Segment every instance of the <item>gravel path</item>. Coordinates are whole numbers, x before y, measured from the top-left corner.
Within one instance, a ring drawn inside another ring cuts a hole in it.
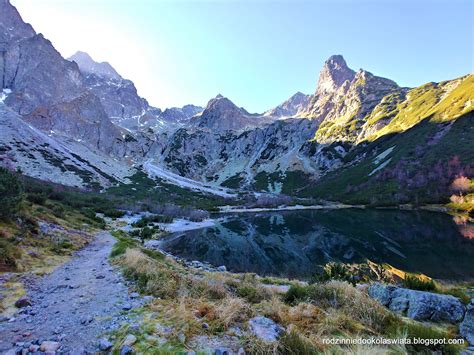
[[[97,351],[97,337],[105,332],[116,328],[123,322],[129,321],[128,310],[141,304],[143,300],[136,298],[132,299],[128,294],[128,289],[120,273],[109,264],[108,258],[115,239],[107,232],[100,232],[92,243],[83,249],[75,253],[69,262],[59,267],[50,274],[27,283],[27,295],[33,305],[21,309],[14,318],[0,323],[0,352],[23,347],[21,343],[40,343],[46,340],[58,341],[61,345],[60,352],[82,353],[86,351]]]

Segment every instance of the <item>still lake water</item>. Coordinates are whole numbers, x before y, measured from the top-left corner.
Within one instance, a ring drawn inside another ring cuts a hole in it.
[[[318,265],[323,265],[330,261],[353,263],[363,262],[367,259],[379,263],[386,262],[397,268],[412,272],[419,272],[435,278],[457,280],[474,280],[474,241],[461,233],[459,226],[454,223],[453,218],[445,214],[424,211],[374,210],[342,209],[344,210],[312,210],[258,213],[254,214],[246,213],[232,216],[212,227],[174,234],[164,240],[162,246],[166,251],[189,260],[197,260],[207,262],[215,266],[225,265],[229,271],[240,272],[254,272],[259,274],[304,279],[311,277]]]

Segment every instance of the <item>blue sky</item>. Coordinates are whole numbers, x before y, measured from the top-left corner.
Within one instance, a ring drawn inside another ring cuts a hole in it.
[[[290,1],[242,0],[238,1],[148,0],[11,0],[25,19],[48,38],[66,58],[78,50],[86,51],[96,60],[109,62],[125,77],[134,81],[140,94],[157,107],[181,106],[188,103],[205,105],[210,98],[220,93],[252,112],[261,112],[283,101],[296,92],[314,93],[319,71],[325,60],[332,54],[342,54],[352,69],[363,68],[377,75],[388,77],[403,86],[417,86],[429,81],[441,81],[474,72],[474,17],[473,0],[410,0],[388,1],[380,0]]]

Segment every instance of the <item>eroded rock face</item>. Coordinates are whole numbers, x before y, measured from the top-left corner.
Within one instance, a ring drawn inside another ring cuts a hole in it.
[[[381,284],[375,284],[369,287],[369,295],[391,310],[395,312],[403,314],[410,318],[417,320],[440,321],[445,321],[455,323],[462,320],[465,312],[465,308],[459,299],[450,295],[444,295],[390,286],[386,286]]]
[[[162,153],[158,159],[160,163],[172,171],[186,177],[219,185],[239,173],[242,185],[252,182],[254,177],[261,172],[270,172],[303,171],[311,173],[317,176],[319,162],[316,161],[318,152],[303,147],[314,135],[317,125],[315,121],[303,119],[278,121],[266,126],[241,132],[233,131],[215,131],[207,129],[180,129],[168,138]]]
[[[470,304],[467,307],[466,313],[463,321],[460,325],[460,334],[472,345],[474,345],[474,299],[472,299]]]

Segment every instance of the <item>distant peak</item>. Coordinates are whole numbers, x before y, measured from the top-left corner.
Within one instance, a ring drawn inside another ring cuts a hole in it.
[[[218,94],[215,98],[215,99],[219,99],[224,98],[224,96],[220,94]]]
[[[80,70],[85,73],[108,77],[117,79],[121,78],[114,68],[107,62],[101,62],[101,63],[94,61],[92,57],[88,53],[81,51],[77,51],[74,55],[67,59],[76,62],[78,65]]]
[[[292,97],[297,98],[295,97],[300,97],[307,96],[307,95],[299,91],[295,93]]]

